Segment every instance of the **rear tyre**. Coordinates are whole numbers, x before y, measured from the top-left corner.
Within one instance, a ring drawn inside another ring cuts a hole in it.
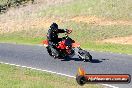
[[[49,46],[45,47],[47,48],[47,51],[50,56],[54,56],[52,54],[51,48]]]
[[[60,59],[64,59],[66,56],[60,49],[58,58]]]
[[[49,55],[55,58],[55,59],[59,57],[59,52],[57,50],[50,46],[45,47],[47,48],[47,51]]]
[[[52,56],[56,59],[57,58],[59,58],[59,53],[55,48],[51,47],[51,52]]]

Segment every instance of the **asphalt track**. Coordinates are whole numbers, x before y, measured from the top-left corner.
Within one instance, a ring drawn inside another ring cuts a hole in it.
[[[78,68],[80,66],[85,69],[87,73],[92,74],[128,74],[132,75],[132,55],[121,54],[117,54],[105,52],[103,52],[89,51],[93,57],[93,59],[94,59],[92,63],[88,62],[84,62],[81,60],[79,60],[77,56],[72,57],[74,58],[64,60],[62,59],[54,59],[48,55],[46,50],[45,47],[41,46],[33,45],[21,45],[11,44],[1,43],[0,46],[0,62],[15,64],[23,66],[31,67],[56,72],[69,75],[71,76],[75,76],[77,72]],[[132,88],[132,82],[129,84],[109,84],[120,88]]]

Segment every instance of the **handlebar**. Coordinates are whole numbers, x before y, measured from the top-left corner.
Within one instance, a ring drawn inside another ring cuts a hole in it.
[[[67,31],[65,35],[67,36],[73,31],[69,29],[70,30],[67,29]]]
[[[67,29],[67,34],[69,34],[73,31],[69,29],[70,30]]]
[[[68,30],[67,28],[67,32],[66,32],[64,37],[62,37],[62,39],[66,39],[70,36],[69,35],[72,31],[73,30]]]

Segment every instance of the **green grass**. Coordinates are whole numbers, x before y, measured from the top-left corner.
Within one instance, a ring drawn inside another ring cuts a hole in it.
[[[89,16],[93,16],[109,18],[113,19],[128,20],[132,20],[132,0],[76,0],[73,2],[60,5],[51,6],[47,6],[47,8],[43,8],[36,11],[35,16],[42,17],[47,16],[45,17],[50,17],[54,16],[56,19],[59,18],[67,19],[70,17],[77,16],[83,16],[81,15]],[[111,25],[107,26],[93,25],[88,24],[80,22],[81,23],[77,23],[70,21],[66,21],[68,22],[62,23],[60,24],[61,28],[73,28],[73,32],[71,35],[72,38],[81,44],[81,47],[90,50],[106,51],[119,53],[132,54],[132,45],[113,44],[97,42],[98,41],[109,38],[120,37],[132,35],[132,26],[122,25]],[[78,88],[81,86],[78,86],[74,79],[69,78],[56,75],[38,71],[11,66],[0,64],[0,88]],[[40,44],[43,39],[47,39],[44,35],[48,32],[45,28],[39,29],[30,29],[17,32],[0,34],[0,42],[14,43],[21,44]],[[101,88],[101,86],[97,85],[85,85],[84,88]],[[0,5],[6,3],[6,0],[0,0]],[[29,16],[27,17],[30,17],[30,13]],[[26,29],[26,27],[23,28]]]
[[[62,23],[60,27],[61,28],[72,28],[73,30],[73,31],[70,36],[74,39],[79,42],[79,41],[83,43],[81,44],[91,41],[100,41],[104,39],[106,39],[118,37],[122,37],[132,35],[132,30],[131,32],[132,26],[114,25],[103,26],[97,25],[92,25],[84,23],[77,23],[68,21],[64,24]],[[31,41],[37,41],[36,38],[39,39],[38,41],[42,39],[42,38],[46,38],[46,34],[47,34],[48,29],[44,28],[42,29],[31,29],[19,31],[11,33],[8,33],[0,34],[0,40],[6,40],[4,41],[8,40],[6,41],[13,40],[26,40],[24,39]],[[35,40],[32,40],[33,39]]]
[[[132,45],[126,45],[118,44],[106,43],[94,42],[91,42],[81,45],[84,46],[82,47],[88,50],[93,50],[107,52],[120,53],[128,54],[132,54]]]
[[[116,19],[123,19],[128,20],[132,19],[132,4],[131,6],[132,0],[74,0],[76,1],[63,5],[58,5],[54,7],[50,7],[47,9],[46,10],[44,9],[40,11],[38,11],[39,16],[51,16],[64,17],[68,17],[82,15],[94,16],[101,17]]]
[[[93,50],[106,51],[122,53],[132,54],[132,45],[113,44],[107,43],[101,43],[96,41],[101,41],[104,39],[119,37],[122,37],[132,35],[132,26],[126,25],[103,25],[105,26],[98,25],[94,25],[81,22],[79,23],[73,22],[71,21],[67,21],[65,20],[70,18],[68,17],[76,16],[80,15],[80,16],[84,15],[89,16],[93,16],[109,18],[115,19],[126,20],[132,20],[132,4],[131,6],[132,0],[77,0],[72,2],[63,4],[59,4],[51,6],[44,6],[47,8],[42,7],[42,8],[37,10],[35,14],[35,16],[45,17],[46,15],[46,18],[54,16],[54,20],[59,18],[63,19],[64,22],[59,24],[60,28],[71,28],[73,29],[73,33],[71,35],[72,38],[78,42],[81,43],[82,47]],[[41,29],[28,28],[24,27],[25,30],[17,32],[0,34],[0,42],[9,42],[29,44],[40,44],[42,40],[46,38],[44,35],[47,33],[47,29],[46,29],[43,27],[41,27]],[[27,16],[26,14],[23,16],[31,17],[30,16],[30,13],[29,16]]]
[[[81,39],[80,42],[77,43],[81,43],[81,47],[86,49],[89,50],[94,50],[99,51],[110,52],[121,53],[128,54],[132,54],[132,45],[128,45],[118,44],[106,43],[96,42],[92,41],[94,42],[91,41],[87,42],[81,42],[82,40],[85,41],[84,39]],[[0,38],[0,42],[6,43],[10,43],[23,44],[43,44],[41,43],[44,38],[28,38],[24,37],[26,38],[11,38],[13,39],[5,38],[4,39]]]
[[[6,4],[8,0],[0,0],[0,5],[2,5]]]
[[[13,66],[8,65],[0,64],[0,88],[82,88],[82,87],[77,84],[75,80],[76,79],[61,76],[54,74],[52,74],[44,72],[34,70],[23,68],[21,68]],[[83,88],[103,88],[101,85],[97,85],[87,84],[89,85],[84,85]]]
[[[62,28],[66,28],[71,25],[71,26],[73,29],[73,31],[70,36],[77,42],[81,44],[81,47],[92,50],[105,51],[121,53],[132,54],[132,45],[128,45],[116,44],[104,43],[98,42],[96,41],[101,41],[103,39],[111,38],[116,37],[127,36],[132,34],[132,30],[131,32],[132,26],[122,26],[118,25],[112,26],[100,26],[90,25],[83,23],[79,24],[72,22],[68,22],[61,26]],[[46,29],[32,29],[30,30],[25,30],[18,32],[9,33],[1,34],[0,37],[0,42],[6,42],[10,43],[11,42],[19,44],[21,43],[24,44],[41,44],[41,41],[44,39],[46,39],[46,36],[43,35],[46,35],[47,31]]]
[[[82,39],[83,37],[84,41],[95,41],[111,38],[120,37],[132,35],[132,26],[114,25],[103,26],[97,25],[92,25],[84,23],[66,22],[68,23],[62,24],[61,23],[62,27],[63,28],[67,28],[71,27],[73,29],[73,33],[71,34],[73,38],[74,38],[78,41],[83,41]]]

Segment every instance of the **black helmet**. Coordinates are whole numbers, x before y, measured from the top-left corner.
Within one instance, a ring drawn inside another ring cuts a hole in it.
[[[56,23],[52,23],[50,27],[52,30],[57,30],[58,29],[58,25]]]

